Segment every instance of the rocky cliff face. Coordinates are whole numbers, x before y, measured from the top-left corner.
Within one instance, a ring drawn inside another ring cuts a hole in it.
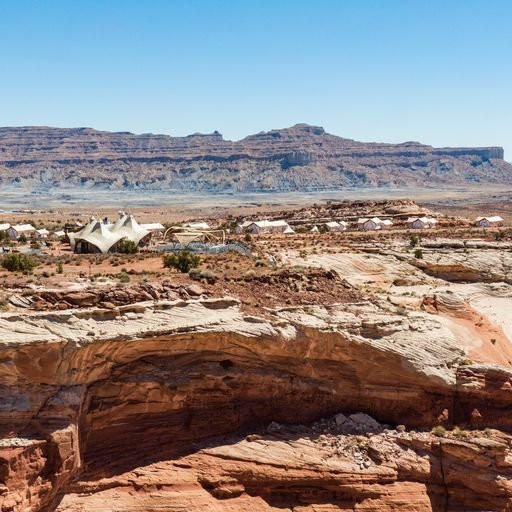
[[[433,425],[511,429],[512,371],[492,365],[468,364],[452,332],[433,316],[422,312],[396,313],[390,303],[351,303],[340,305],[275,308],[255,317],[242,313],[235,298],[145,302],[112,308],[0,314],[0,484],[0,510],[13,512],[47,510],[95,511],[108,502],[109,509],[208,510],[231,511],[297,510],[311,512],[321,510],[509,510],[512,502],[510,436],[474,431],[466,437],[437,438],[428,432]],[[363,415],[346,416],[359,410],[391,426],[387,428]],[[336,414],[335,418],[311,425],[313,421]]]
[[[235,142],[224,140],[218,132],[208,135],[195,134],[187,137],[173,137],[162,135],[100,132],[89,128],[63,129],[40,127],[0,128],[0,184],[31,188],[88,187],[110,189],[129,189],[227,192],[309,190],[359,186],[373,187],[390,186],[420,186],[440,184],[495,183],[512,183],[512,166],[503,160],[503,150],[497,147],[481,148],[435,148],[414,142],[399,144],[364,143],[327,134],[321,127],[298,125],[290,128],[257,134]]]

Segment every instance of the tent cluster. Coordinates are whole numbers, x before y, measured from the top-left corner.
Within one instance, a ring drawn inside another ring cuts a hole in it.
[[[295,233],[286,221],[282,220],[264,220],[260,221],[246,221],[236,227],[236,233],[240,234],[244,232],[254,234],[274,234],[278,233],[287,234],[291,234]]]
[[[51,233],[46,228],[36,229],[32,224],[24,224],[12,225],[9,223],[0,223],[0,232],[6,232],[11,240],[19,240],[22,235],[28,238],[46,239],[47,238],[58,239],[66,235],[64,231],[56,231]]]
[[[343,221],[336,222],[338,221],[332,221],[325,223],[325,225],[328,231],[333,232],[341,232],[346,230],[348,226],[348,222],[346,222],[342,220]]]
[[[151,236],[151,231],[138,223],[132,215],[120,212],[118,220],[113,224],[109,224],[103,220],[97,220],[94,216],[80,231],[73,233],[68,233],[71,248],[78,253],[100,253],[115,252],[119,247],[121,241],[129,241],[139,246],[143,245],[148,241]]]

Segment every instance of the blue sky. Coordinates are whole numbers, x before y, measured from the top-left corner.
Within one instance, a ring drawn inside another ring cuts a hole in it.
[[[100,129],[180,135],[218,130],[232,140],[255,132],[288,126],[300,122],[322,125],[329,132],[358,140],[394,142],[414,140],[435,145],[500,145],[506,148],[506,158],[512,161],[512,2],[503,0],[401,0],[237,0],[88,0],[0,0],[0,125],[91,126]]]

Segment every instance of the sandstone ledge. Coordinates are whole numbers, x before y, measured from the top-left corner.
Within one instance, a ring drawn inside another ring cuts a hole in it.
[[[273,421],[290,424],[299,424],[342,411],[364,411],[384,422],[428,429],[433,425],[457,423],[468,428],[489,427],[511,429],[512,419],[502,413],[512,405],[512,372],[493,365],[463,365],[464,354],[443,324],[427,313],[396,314],[388,303],[370,303],[280,308],[263,311],[261,316],[245,316],[234,298],[139,303],[112,309],[92,309],[0,315],[0,427],[6,440],[0,456],[5,472],[6,489],[0,500],[6,511],[39,510],[45,505],[53,508],[67,492],[72,480],[82,474],[92,481],[114,478],[140,467],[191,455],[210,440],[257,428]]]

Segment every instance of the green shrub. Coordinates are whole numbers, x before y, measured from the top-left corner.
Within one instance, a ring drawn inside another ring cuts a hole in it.
[[[21,271],[21,272],[32,271],[39,263],[33,258],[24,254],[14,253],[3,257],[1,261],[1,266],[5,269],[12,272]]]
[[[422,249],[419,248],[415,250],[414,255],[416,259],[423,259],[423,253]]]
[[[197,268],[200,263],[200,257],[194,254],[189,251],[184,250],[176,254],[172,254],[164,255],[163,260],[164,267],[169,268],[174,268],[178,270],[183,273],[187,273],[193,268]]]
[[[470,434],[468,431],[460,429],[457,425],[456,427],[453,428],[452,435],[457,438],[462,439],[466,439],[470,438]]]
[[[57,264],[56,271],[58,274],[62,274],[63,272],[63,266],[62,262],[59,261]]]
[[[22,234],[18,237],[18,241],[21,243],[26,243],[27,241],[27,237],[23,234]]]
[[[417,234],[414,233],[410,235],[410,247],[414,248],[415,247],[420,243],[420,239]]]
[[[138,249],[138,247],[136,243],[130,240],[121,240],[117,245],[117,252],[124,254],[133,254],[137,253]]]
[[[122,272],[118,274],[118,278],[120,282],[125,283],[130,282],[130,277],[127,273],[123,272]]]
[[[252,238],[252,237],[250,233],[246,233],[244,237],[245,242],[251,242]]]
[[[431,433],[437,437],[444,437],[446,433],[446,431],[444,427],[439,425],[440,426],[436,426],[432,429]]]

